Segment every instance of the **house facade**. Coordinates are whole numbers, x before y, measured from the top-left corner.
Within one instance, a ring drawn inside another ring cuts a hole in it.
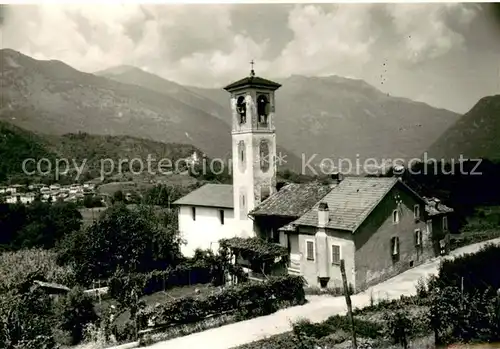
[[[302,275],[310,286],[327,287],[341,287],[342,283],[339,260],[344,259],[348,283],[356,290],[360,291],[418,265],[440,253],[439,241],[446,241],[447,227],[439,224],[452,210],[446,207],[446,211],[435,215],[430,215],[427,201],[396,178],[375,178],[347,177],[335,187],[301,217],[280,229],[287,236],[286,243],[290,252],[290,263],[289,272]]]
[[[233,196],[233,190],[232,185],[216,184],[207,184],[202,187],[192,192],[175,202],[179,209],[178,218],[178,226],[180,235],[186,244],[181,245],[181,252],[186,256],[191,257],[196,249],[210,249],[217,252],[218,246],[218,241],[223,238],[230,238],[236,236],[235,232],[237,227],[234,217]]]

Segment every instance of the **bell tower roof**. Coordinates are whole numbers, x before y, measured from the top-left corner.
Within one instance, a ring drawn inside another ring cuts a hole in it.
[[[230,92],[237,89],[242,88],[263,88],[274,91],[281,87],[281,84],[256,76],[255,77],[255,72],[253,68],[254,63],[253,60],[250,62],[252,66],[251,71],[249,76],[234,82],[224,87],[224,90]]]

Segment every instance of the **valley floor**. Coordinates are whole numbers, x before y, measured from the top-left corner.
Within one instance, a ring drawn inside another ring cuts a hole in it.
[[[320,322],[335,314],[344,314],[346,310],[345,297],[339,297],[326,296],[309,296],[307,304],[281,310],[270,315],[235,323],[193,334],[154,344],[146,348],[153,349],[176,349],[180,348],[205,349],[228,349],[278,334],[290,331],[292,323],[304,317],[314,322]],[[441,258],[437,258],[422,265],[409,270],[387,281],[372,287],[364,292],[351,297],[354,308],[361,308],[369,305],[371,296],[375,299],[395,299],[403,295],[408,296],[416,294],[416,283],[421,277],[426,278],[432,274],[437,274]],[[475,252],[488,243],[500,244],[500,238],[463,247],[453,251],[446,258],[453,258],[462,254]]]

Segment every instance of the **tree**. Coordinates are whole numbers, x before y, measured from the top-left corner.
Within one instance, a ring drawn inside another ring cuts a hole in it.
[[[144,272],[156,269],[163,269],[170,265],[175,265],[181,257],[178,234],[175,227],[164,226],[150,209],[129,210],[123,203],[112,207],[105,211],[100,219],[85,230],[73,233],[60,245],[58,260],[62,263],[73,266],[80,282],[89,286],[93,279],[109,278],[120,266],[126,272]]]
[[[170,208],[170,205],[175,201],[188,193],[195,188],[190,186],[183,186],[169,185],[159,184],[150,189],[146,192],[144,202],[150,205],[156,205]]]
[[[32,284],[32,280],[26,279],[24,283],[19,286],[19,290],[12,290],[7,293],[2,294],[0,305],[0,348],[13,349],[21,347],[36,347],[36,343],[40,340],[40,337],[52,337],[52,321],[53,315],[51,298],[39,287],[28,287]]]
[[[87,208],[102,207],[103,205],[99,197],[92,195],[85,195],[84,199],[83,200],[83,205]]]
[[[99,319],[94,310],[94,306],[90,297],[85,294],[82,289],[77,287],[72,289],[68,294],[58,300],[56,304],[56,318],[60,329],[71,334],[72,344],[73,345],[80,343],[84,336],[84,328],[90,323],[94,323]]]
[[[125,201],[125,197],[122,191],[120,190],[116,190],[118,191],[114,192],[112,199],[113,203],[118,203],[123,202]]]
[[[82,217],[76,206],[70,203],[57,202],[52,205],[41,202],[34,202],[26,207],[26,223],[24,227],[18,231],[17,235],[12,242],[16,248],[24,248],[41,247],[49,249],[55,246],[57,242],[63,238],[67,234],[80,229],[82,222]]]
[[[68,203],[57,203],[53,205],[36,200],[31,204],[26,206],[20,203],[12,204],[0,204],[0,239],[0,244],[4,245],[6,249],[17,250],[21,248],[30,248],[35,247],[52,248],[66,234],[79,229],[82,223],[82,217],[75,205]]]

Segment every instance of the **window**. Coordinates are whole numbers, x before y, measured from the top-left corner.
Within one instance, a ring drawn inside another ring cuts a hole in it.
[[[332,264],[340,264],[340,246],[338,245],[332,245]]]
[[[442,227],[443,231],[447,231],[448,229],[448,223],[447,216],[444,216],[442,220]]]
[[[414,217],[415,219],[419,219],[420,217],[420,207],[419,205],[415,205],[414,208]]]
[[[392,237],[391,240],[391,254],[394,258],[395,257],[399,255],[399,238],[397,237]]]
[[[219,210],[219,214],[221,225],[224,225],[224,210]]]
[[[418,246],[422,246],[422,233],[420,229],[415,229],[415,246],[420,247]]]
[[[246,103],[244,95],[237,98],[237,105],[236,105],[239,116],[239,120],[240,124],[245,124],[246,122]]]
[[[432,234],[432,220],[427,220],[426,225],[427,229],[427,233],[430,234]]]
[[[194,222],[196,219],[196,208],[194,207],[192,207],[192,218]]]
[[[314,255],[314,241],[310,240],[307,240],[306,243],[306,259],[310,261],[314,261],[315,260]]]
[[[267,124],[267,120],[269,107],[269,103],[268,99],[266,95],[259,95],[257,99],[257,104],[258,122],[261,124]]]
[[[392,216],[393,224],[395,224],[399,223],[399,212],[398,210],[394,210]]]

